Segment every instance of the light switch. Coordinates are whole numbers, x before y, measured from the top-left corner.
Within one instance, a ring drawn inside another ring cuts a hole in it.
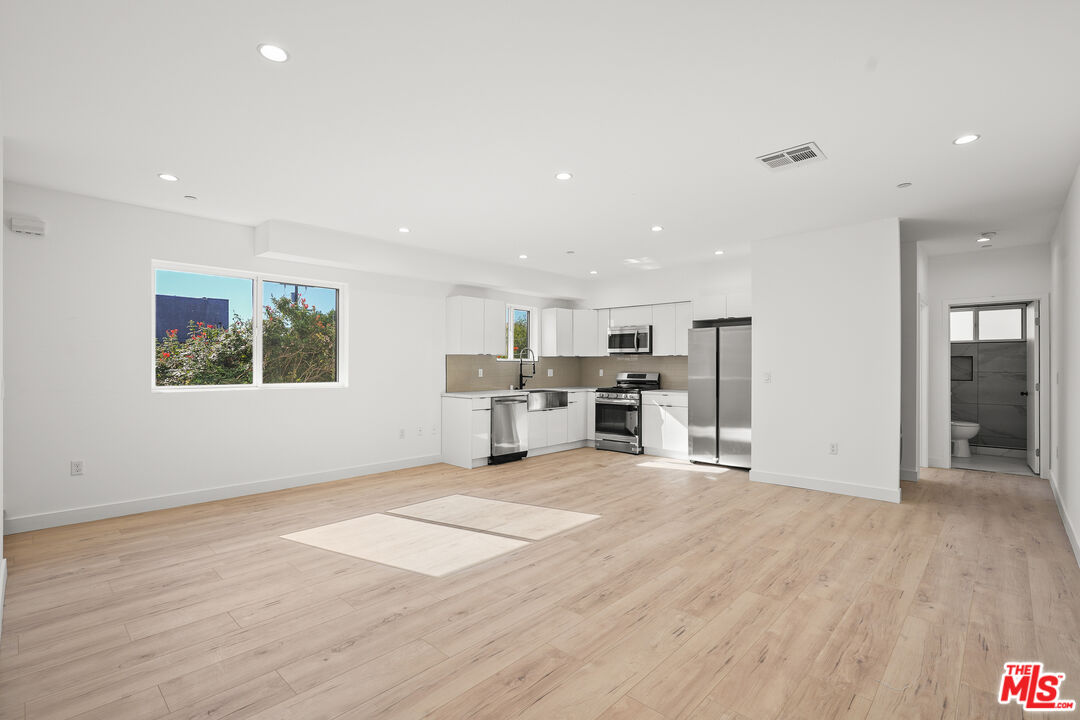
[[[772,371],[763,371],[763,382],[768,384],[772,382]]]
[[[547,370],[547,375],[548,377],[552,377],[554,374],[554,370],[550,368],[548,369]]]

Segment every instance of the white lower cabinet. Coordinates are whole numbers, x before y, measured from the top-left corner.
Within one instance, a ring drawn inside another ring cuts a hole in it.
[[[568,442],[579,442],[587,439],[587,397],[589,393],[585,392],[571,392],[568,398]]]
[[[548,416],[547,425],[547,433],[548,445],[560,445],[568,442],[568,418],[569,412],[568,408],[560,408],[547,411],[543,413]]]
[[[487,464],[490,453],[491,397],[442,397],[441,445],[443,462],[465,468],[471,468]]]
[[[471,439],[471,456],[474,461],[483,458],[489,457],[491,453],[490,437],[491,417],[491,410],[474,410],[471,413],[472,424]]]
[[[683,459],[688,458],[688,417],[687,396],[685,392],[646,391],[642,393],[642,429],[644,452],[648,454]]]
[[[527,412],[528,428],[528,445],[530,452],[545,447],[549,445],[548,422],[549,411]]]
[[[595,392],[586,392],[586,434],[585,439],[588,441],[595,441]]]

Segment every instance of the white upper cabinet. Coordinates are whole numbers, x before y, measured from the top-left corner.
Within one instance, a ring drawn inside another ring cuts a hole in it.
[[[659,356],[670,356],[676,354],[676,313],[674,304],[664,304],[652,306],[652,354]]]
[[[504,355],[507,351],[506,321],[507,317],[507,306],[505,302],[497,300],[484,299],[484,346],[483,353],[490,355]]]
[[[649,305],[639,306],[611,308],[610,313],[610,327],[645,326],[653,324],[653,306]]]
[[[596,325],[597,339],[597,356],[608,356],[608,333],[610,318],[610,309],[601,309],[596,311],[597,319]]]
[[[598,336],[596,331],[597,321],[597,311],[589,309],[574,309],[573,314],[573,355],[579,357],[593,357],[599,355]]]
[[[446,299],[446,354],[484,354],[484,323],[485,303],[484,299],[464,296],[453,296]]]
[[[541,335],[541,356],[551,357],[556,356],[570,357],[574,355],[574,334],[573,327],[574,315],[573,310],[565,308],[547,308],[542,310]]]
[[[675,355],[684,356],[688,356],[688,350],[689,332],[692,327],[692,308],[690,302],[684,302],[675,304],[675,326],[676,330],[675,345]]]
[[[464,296],[454,296],[446,298],[446,354],[499,355],[506,353],[506,303],[502,301]]]

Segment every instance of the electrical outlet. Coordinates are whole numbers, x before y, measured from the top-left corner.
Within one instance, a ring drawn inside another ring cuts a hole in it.
[[[483,377],[484,373],[483,368],[478,368],[478,377],[481,378]]]
[[[547,376],[549,377],[553,377],[554,373],[554,370],[550,368],[548,369],[547,370]]]
[[[418,438],[423,436],[423,427],[418,425],[417,430],[417,434]]]
[[[405,440],[405,429],[401,428],[403,429],[399,429],[399,439],[403,440],[404,438]]]
[[[829,455],[838,455],[838,442],[832,442],[829,446]]]
[[[81,460],[72,460],[70,463],[70,474],[73,476],[80,476],[84,474],[85,470],[85,461]]]

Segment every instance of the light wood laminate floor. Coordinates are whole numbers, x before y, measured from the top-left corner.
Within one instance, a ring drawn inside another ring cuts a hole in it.
[[[469,471],[442,465],[12,536],[5,542],[11,568],[0,653],[0,718],[38,720],[266,719],[463,718],[702,720],[1022,717],[1018,706],[1000,707],[994,698],[1004,661],[1040,659],[1053,671],[1067,673],[1063,696],[1080,700],[1080,574],[1045,480],[967,471],[927,471],[919,483],[904,483],[901,505],[749,482],[744,472],[711,473],[638,457],[584,449]],[[427,577],[283,540],[284,534],[457,493],[596,514],[601,518],[444,578]]]

